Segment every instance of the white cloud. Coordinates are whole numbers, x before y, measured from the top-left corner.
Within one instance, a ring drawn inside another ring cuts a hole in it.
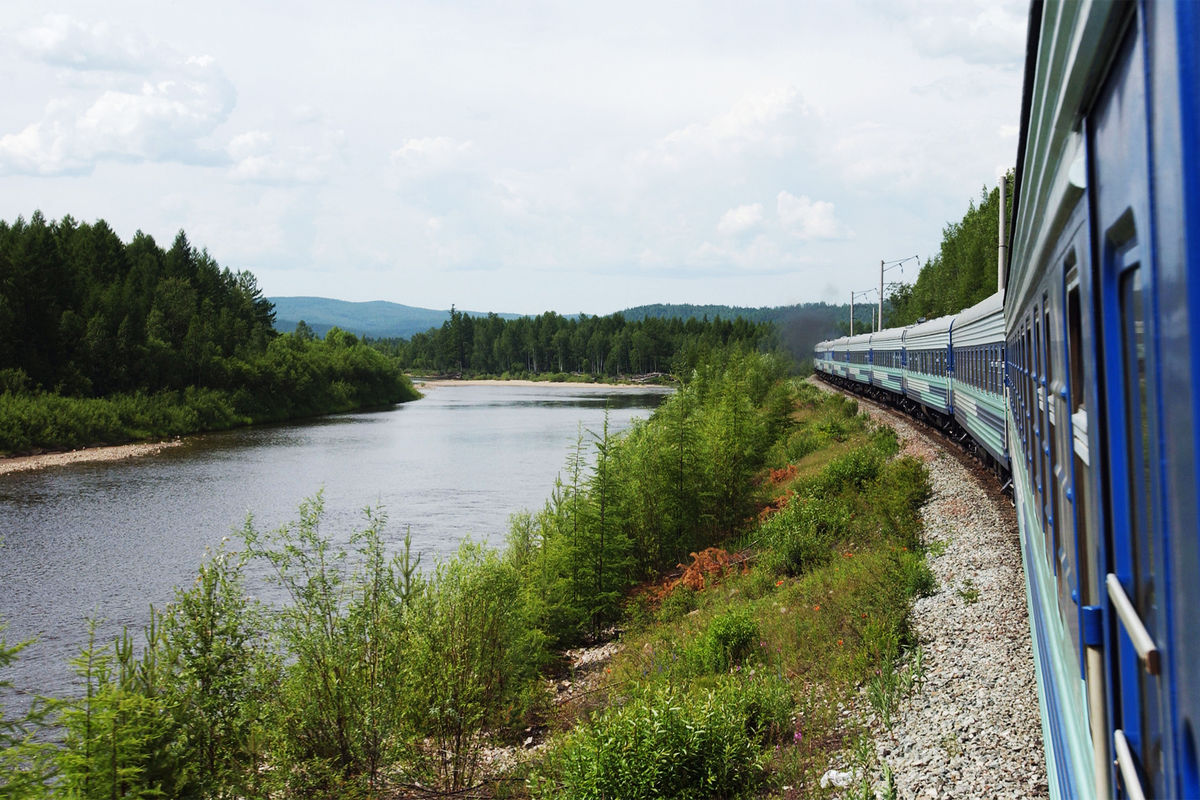
[[[20,49],[32,58],[52,65],[80,70],[115,70],[144,73],[150,64],[163,56],[163,48],[135,30],[124,27],[117,32],[105,21],[89,24],[66,15],[48,15],[42,22],[17,33],[15,39]]]
[[[727,111],[703,122],[694,123],[671,132],[655,143],[653,147],[638,154],[637,161],[642,164],[678,168],[703,160],[741,155],[749,151],[779,155],[793,147],[800,132],[800,121],[808,112],[795,86],[787,85],[744,96]]]
[[[183,57],[164,48],[120,39],[108,42],[106,25],[89,26],[65,17],[53,17],[45,26],[27,31],[20,37],[28,50],[49,63],[73,69],[105,71],[101,87],[80,95],[51,98],[40,120],[27,124],[20,132],[0,135],[0,174],[64,175],[89,173],[100,161],[213,163],[224,159],[217,149],[203,141],[232,113],[237,93],[210,56]],[[129,86],[129,73],[144,73],[140,85]]]
[[[871,9],[894,19],[900,29],[906,31],[917,51],[924,55],[942,58],[955,58],[970,64],[1016,69],[1020,68],[1027,22],[1028,4],[1016,0],[876,0],[868,4]]]
[[[439,171],[461,165],[466,157],[472,154],[475,145],[470,141],[459,141],[444,136],[408,139],[398,148],[390,153],[390,162],[404,173],[420,174]]]
[[[717,226],[718,232],[725,236],[737,235],[759,226],[763,220],[763,207],[761,203],[748,204],[729,209],[723,214]]]
[[[321,182],[327,179],[332,166],[339,156],[338,152],[342,137],[338,131],[315,144],[291,143],[278,143],[272,134],[259,130],[252,130],[233,137],[226,149],[233,163],[229,178],[238,182],[273,184],[296,184]]]
[[[777,212],[782,226],[801,240],[849,238],[850,234],[835,218],[833,203],[822,201],[814,201],[806,195],[797,197],[784,190],[777,195]]]

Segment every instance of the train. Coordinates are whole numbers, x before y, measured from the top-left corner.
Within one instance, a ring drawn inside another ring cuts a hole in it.
[[[1053,798],[1200,798],[1200,213],[1200,4],[1190,0],[1034,0],[1030,14],[1010,231],[1001,235],[997,293],[972,307],[940,319],[821,342],[815,347],[815,368],[824,378],[892,402],[955,433],[1011,484],[1022,552],[1050,792]]]

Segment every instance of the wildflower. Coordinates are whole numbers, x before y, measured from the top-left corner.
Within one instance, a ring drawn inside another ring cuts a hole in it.
[[[842,639],[838,639],[838,645],[841,646],[843,645],[843,641]]]
[[[821,605],[817,604],[813,606],[813,610],[815,611],[819,611],[820,610],[820,606]]]
[[[782,580],[778,580],[775,585],[778,587],[779,586],[783,585],[783,584],[785,581],[781,579]]]
[[[798,727],[794,733],[794,742],[797,746],[801,743],[803,738],[801,730]]]

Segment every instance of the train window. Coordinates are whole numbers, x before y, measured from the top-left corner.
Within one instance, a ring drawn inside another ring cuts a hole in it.
[[[1034,400],[1032,386],[1032,364],[1030,344],[1031,340],[1031,331],[1027,320],[1024,331],[1022,342],[1023,377],[1023,400],[1026,431],[1026,459],[1032,462],[1034,433],[1033,416],[1033,404]],[[1036,495],[1036,476],[1034,472],[1037,464],[1033,464],[1029,472],[1032,482],[1031,489]]]
[[[1046,500],[1052,484],[1052,477],[1048,472],[1044,457],[1047,432],[1046,423],[1046,401],[1044,385],[1044,345],[1042,333],[1042,317],[1036,304],[1033,309],[1033,362],[1035,366],[1032,376],[1032,397],[1034,405],[1034,422],[1035,444],[1034,460],[1037,477],[1035,484],[1038,492],[1037,509],[1042,525],[1045,541],[1047,558],[1053,563],[1052,526],[1047,516],[1047,505]]]
[[[1044,345],[1043,356],[1046,402],[1046,440],[1048,447],[1047,474],[1048,478],[1047,493],[1049,497],[1049,527],[1052,531],[1053,547],[1051,553],[1055,573],[1059,578],[1061,596],[1061,584],[1065,576],[1060,569],[1062,554],[1062,541],[1060,523],[1059,478],[1057,468],[1058,458],[1056,432],[1055,396],[1053,362],[1052,328],[1049,307],[1044,296],[1043,301],[1043,341]]]
[[[1152,533],[1151,484],[1150,431],[1147,398],[1145,319],[1143,300],[1142,272],[1137,265],[1121,275],[1120,292],[1126,414],[1127,463],[1129,479],[1130,519],[1134,541],[1141,546],[1134,548],[1135,558],[1144,557],[1146,562],[1134,572],[1139,578],[1153,571],[1154,542]],[[1139,607],[1145,611],[1154,606],[1152,582],[1147,580],[1142,588]]]

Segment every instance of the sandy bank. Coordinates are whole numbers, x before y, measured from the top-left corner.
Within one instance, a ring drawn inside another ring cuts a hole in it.
[[[648,388],[673,388],[659,384],[611,384],[607,383],[534,381],[521,379],[506,380],[492,379],[413,379],[413,383],[419,390],[434,389],[440,386],[502,386],[569,389],[574,388],[595,388],[617,390],[642,390]]]
[[[152,443],[144,443],[86,448],[74,451],[50,453],[28,456],[0,458],[0,475],[21,471],[35,470],[83,462],[114,461],[155,454],[165,449],[183,444],[181,439]]]

